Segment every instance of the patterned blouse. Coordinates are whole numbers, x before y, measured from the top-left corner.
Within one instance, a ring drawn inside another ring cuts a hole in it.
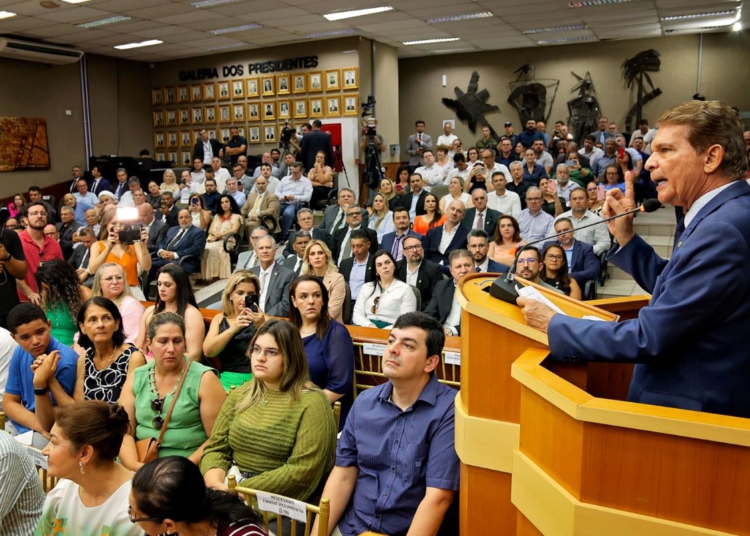
[[[108,368],[101,370],[97,370],[93,360],[94,352],[94,347],[90,348],[86,351],[85,360],[84,395],[84,400],[95,400],[104,401],[110,403],[117,403],[120,397],[121,391],[126,379],[130,358],[133,352],[138,350],[135,346],[129,345],[115,360]]]

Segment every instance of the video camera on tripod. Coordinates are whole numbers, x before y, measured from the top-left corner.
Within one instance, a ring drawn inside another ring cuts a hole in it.
[[[361,105],[363,110],[361,117],[364,119],[362,123],[363,126],[362,135],[367,137],[367,145],[365,149],[364,170],[364,181],[367,186],[372,189],[378,188],[384,175],[384,171],[381,165],[380,158],[380,146],[382,142],[377,136],[377,121],[373,115],[376,102],[372,94],[370,94],[367,101]]]
[[[282,156],[288,153],[292,152],[290,148],[292,136],[296,136],[296,130],[288,125],[290,121],[286,120],[282,129],[280,136],[279,148],[283,150],[282,152]]]

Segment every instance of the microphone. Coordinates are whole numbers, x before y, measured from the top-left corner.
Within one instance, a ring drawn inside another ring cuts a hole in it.
[[[541,242],[546,242],[552,239],[568,233],[570,231],[563,231],[531,242],[523,246],[517,251],[513,265],[511,266],[506,275],[498,277],[493,283],[489,291],[490,295],[511,304],[515,305],[518,294],[514,283],[517,261],[521,253],[527,248]],[[585,225],[573,230],[573,232],[593,226],[602,224],[614,219],[624,216],[636,213],[650,213],[658,210],[661,206],[661,202],[657,199],[648,199],[643,202],[641,206],[631,210],[612,216],[601,221]]]

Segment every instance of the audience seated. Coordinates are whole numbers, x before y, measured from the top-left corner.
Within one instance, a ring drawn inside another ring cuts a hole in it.
[[[145,310],[140,301],[135,298],[127,282],[125,273],[122,267],[116,263],[106,263],[94,274],[91,294],[92,298],[98,296],[111,300],[117,307],[122,320],[122,325],[126,343],[134,343],[138,338],[141,319]]]
[[[396,277],[401,281],[420,290],[422,311],[426,308],[438,283],[443,280],[443,275],[438,265],[424,257],[421,239],[418,235],[407,235],[403,241],[404,258],[396,263]]]
[[[196,258],[184,260],[180,264],[187,273],[192,273],[198,271],[200,264],[199,259],[205,249],[206,235],[202,230],[192,225],[192,218],[188,210],[183,209],[179,213],[179,226],[168,229],[163,241],[157,245],[157,251],[152,256],[152,265],[149,274],[149,280],[153,279],[157,271],[164,266],[168,265],[188,256]]]
[[[502,215],[498,221],[494,235],[493,240],[489,245],[488,255],[491,260],[510,268],[514,263],[516,254],[519,248],[527,243],[521,237],[519,223],[514,217],[507,215]]]
[[[423,177],[417,173],[412,173],[409,179],[410,191],[403,196],[402,204],[409,212],[410,217],[413,222],[417,216],[424,215],[426,212],[424,204],[428,192],[423,187]]]
[[[209,358],[215,358],[220,365],[220,382],[227,392],[234,387],[238,387],[252,379],[248,353],[250,342],[255,335],[257,330],[265,321],[264,313],[258,306],[261,290],[260,282],[255,274],[249,271],[241,270],[232,274],[222,295],[221,306],[221,314],[214,316],[203,344],[204,355]]]
[[[304,262],[304,252],[309,242],[313,239],[310,232],[302,230],[293,234],[289,241],[294,253],[290,256],[286,257],[281,263],[282,266],[294,272],[296,278],[299,276]]]
[[[240,475],[238,481],[241,486],[278,494],[302,501],[317,502],[321,496],[319,490],[332,466],[336,436],[335,423],[329,401],[323,392],[309,380],[307,361],[299,330],[287,321],[274,319],[266,322],[258,331],[251,344],[250,354],[253,380],[232,392],[220,412],[200,464],[207,486],[226,491],[225,477],[235,463]]]
[[[542,191],[537,187],[529,187],[526,192],[526,200],[527,208],[521,211],[516,218],[519,225],[522,239],[528,243],[535,241],[554,234],[554,218],[546,212],[542,210]]]
[[[314,227],[314,215],[312,210],[308,208],[302,208],[297,213],[297,223],[300,230],[308,232],[311,238],[323,240],[331,250],[333,240],[332,236],[324,229],[320,227]],[[292,248],[295,241],[295,232],[291,233],[286,247],[282,253],[286,257],[295,255],[295,250]]]
[[[373,198],[373,213],[368,222],[368,228],[377,232],[378,243],[382,242],[382,237],[386,234],[395,231],[395,227],[393,219],[393,214],[390,209],[387,201],[384,195],[377,193]]]
[[[164,171],[162,179],[162,183],[159,188],[162,195],[166,192],[172,193],[174,197],[179,190],[179,186],[174,170],[168,169]]]
[[[384,373],[390,380],[386,383],[365,391],[358,396],[350,412],[337,446],[335,466],[323,490],[323,495],[331,500],[331,514],[326,534],[337,528],[343,536],[355,536],[367,531],[394,535],[417,531],[423,534],[437,534],[446,512],[459,487],[459,461],[454,448],[454,390],[438,382],[435,370],[440,364],[444,336],[438,323],[422,313],[410,313],[400,317],[393,327],[382,360]],[[392,448],[399,441],[401,448]],[[317,520],[311,533],[317,530]]]
[[[424,190],[429,193],[433,187],[441,185],[445,178],[444,169],[436,163],[435,155],[431,149],[423,149],[422,154],[424,165],[417,167],[414,171],[415,174],[419,174],[422,179]]]
[[[343,427],[353,400],[354,361],[355,357],[353,341],[348,331],[345,327],[329,317],[328,310],[328,292],[318,277],[307,275],[296,279],[290,290],[292,305],[289,317],[292,324],[299,330],[307,359],[310,381],[322,389],[331,404],[337,401],[341,402],[341,411],[339,429]]]
[[[408,209],[401,207],[397,207],[393,214],[395,231],[387,234],[383,235],[380,248],[390,252],[397,262],[404,258],[404,239],[408,236],[414,236],[422,240],[422,235],[411,230],[411,223],[409,216]]]
[[[0,511],[3,515],[0,519],[0,534],[9,535],[30,535],[34,533],[43,509],[45,496],[34,461],[23,445],[4,431],[0,429],[0,470],[3,492],[0,496]]]
[[[225,190],[225,183],[223,188],[219,188],[216,178],[207,178],[204,184],[205,188],[205,193],[201,195],[205,209],[212,213],[216,210],[217,204],[221,195]]]
[[[482,188],[486,191],[491,191],[492,189],[491,183],[488,180],[488,172],[483,161],[478,160],[471,169],[464,185],[464,191],[470,194],[475,188]]]
[[[199,469],[187,459],[177,456],[168,456],[149,463],[140,468],[133,478],[131,496],[128,511],[130,521],[147,534],[214,534],[218,536],[268,536],[257,513],[252,509],[227,492],[207,487]]]
[[[291,166],[291,175],[282,179],[275,193],[281,204],[281,239],[285,241],[288,237],[290,227],[296,216],[296,212],[302,207],[303,203],[309,203],[311,199],[313,188],[311,182],[307,178],[303,176],[303,168],[301,162],[296,162]]]
[[[379,192],[385,197],[389,208],[392,212],[398,207],[403,206],[401,196],[397,194],[396,188],[392,180],[386,177],[381,180]]]
[[[481,229],[472,229],[469,233],[467,243],[467,249],[472,255],[474,262],[474,271],[477,272],[503,273],[507,272],[507,266],[500,263],[496,262],[488,257],[489,247],[489,237],[488,233]]]
[[[59,233],[58,240],[66,260],[70,258],[73,252],[74,247],[80,240],[78,239],[77,232],[83,226],[74,219],[75,213],[74,209],[68,206],[61,206],[60,213],[61,222],[56,224],[56,228]]]
[[[332,255],[326,244],[320,240],[315,239],[310,241],[304,253],[305,259],[301,272],[302,275],[313,275],[322,279],[329,296],[328,311],[331,318],[343,325],[343,308],[347,290],[347,283],[334,264]]]
[[[516,262],[517,266],[517,275],[524,279],[539,285],[545,288],[562,294],[563,292],[555,287],[548,284],[540,277],[544,266],[542,259],[542,253],[534,246],[528,246],[521,251]]]
[[[570,219],[561,217],[556,220],[555,225],[555,233],[569,232],[570,233],[559,236],[557,244],[563,248],[566,256],[566,261],[569,267],[569,275],[577,282],[580,289],[584,289],[586,282],[595,280],[599,277],[600,265],[599,261],[596,257],[592,246],[574,238],[574,227]]]
[[[443,225],[447,219],[446,215],[442,213],[439,207],[439,200],[434,194],[429,193],[424,196],[424,205],[425,213],[416,217],[413,222],[412,227],[415,232],[425,236],[430,230]]]
[[[501,172],[494,172],[492,176],[493,191],[487,194],[487,206],[491,209],[502,214],[506,214],[511,215],[516,214],[521,211],[521,202],[518,194],[512,191],[506,189],[507,181],[505,175]],[[472,208],[468,204],[467,208]],[[514,174],[511,171],[511,176]]]
[[[273,233],[280,231],[279,221],[281,205],[277,196],[267,190],[271,169],[269,164],[262,164],[262,174],[256,179],[255,184],[257,191],[248,195],[245,203],[241,210],[241,213],[244,219],[245,231],[245,235],[249,236],[253,229],[262,225],[269,226],[269,217],[273,222],[273,227],[269,229]]]
[[[139,215],[139,221],[144,227],[148,235],[147,247],[149,254],[156,253],[158,244],[164,241],[168,230],[168,226],[155,216],[154,208],[149,204],[145,203],[138,207]]]
[[[275,262],[276,242],[272,236],[266,235],[258,239],[255,248],[259,261],[258,265],[249,270],[257,276],[260,282],[259,307],[260,311],[271,316],[287,317],[289,313],[289,289],[295,277],[295,273]]]
[[[231,273],[231,262],[229,253],[224,250],[224,239],[228,236],[239,231],[242,224],[242,218],[239,207],[230,195],[222,195],[219,204],[219,209],[214,217],[207,236],[205,248],[201,256],[201,278],[205,281],[210,280],[227,279]]]
[[[88,270],[90,258],[90,248],[96,241],[93,231],[88,227],[81,227],[76,234],[79,241],[79,245],[74,250],[68,262],[76,271],[79,282],[88,287],[92,287],[93,281],[91,277],[92,274]]]
[[[313,166],[308,169],[307,177],[310,181],[313,187],[313,193],[310,202],[313,203],[317,201],[326,201],[334,186],[334,172],[331,166],[326,165],[326,155],[324,151],[318,151],[315,156],[315,161]]]
[[[452,251],[459,249],[464,249],[467,241],[468,231],[461,223],[465,215],[465,207],[461,201],[453,201],[449,204],[446,222],[444,225],[429,230],[423,240],[423,244],[426,258],[447,268],[448,257]]]
[[[548,172],[546,171],[545,167],[537,163],[537,155],[533,148],[528,148],[524,153],[523,180],[530,184],[535,186],[538,185],[541,178],[549,178]],[[547,153],[542,150],[543,154],[548,154]]]
[[[355,204],[355,199],[354,192],[348,188],[340,188],[338,192],[338,205],[332,205],[326,208],[322,222],[319,228],[327,231],[330,235],[334,235],[336,231],[346,226],[346,207]],[[368,220],[368,214],[365,209],[361,209],[362,218],[366,227]]]
[[[553,160],[552,156],[545,150],[545,144],[537,140],[532,144],[531,149],[533,150],[535,158],[535,164],[541,166],[544,170],[544,174],[539,176],[544,176],[548,178],[551,172],[552,172]]]
[[[608,166],[617,164],[616,157],[617,159],[617,145],[614,138],[607,138],[604,144],[604,152],[592,165],[592,169],[594,176],[600,180],[604,179],[605,172]]]
[[[374,281],[364,284],[361,288],[353,310],[352,321],[353,325],[386,329],[390,328],[400,315],[417,310],[417,300],[412,287],[395,278],[396,262],[388,251],[380,250],[375,253],[372,260],[374,276]]]
[[[626,189],[625,182],[625,176],[622,167],[616,164],[606,166],[603,183],[606,191],[614,189],[619,189],[624,194]]]
[[[256,247],[258,239],[269,234],[268,230],[264,227],[256,227],[250,234],[248,238],[250,249],[239,254],[236,266],[234,271],[243,270],[249,270],[259,264],[259,258],[257,254]]]
[[[473,207],[470,195],[464,191],[465,179],[457,175],[455,175],[449,179],[446,178],[448,187],[449,193],[441,198],[440,199],[439,204],[440,212],[444,214],[447,210],[447,205],[454,200],[460,200],[469,208]],[[466,171],[468,176],[468,167]]]
[[[370,251],[371,243],[369,235],[363,229],[353,230],[350,236],[350,244],[352,256],[342,261],[339,267],[339,272],[344,278],[350,289],[352,310],[353,310],[361,288],[366,283],[372,282],[374,279]]]
[[[352,254],[350,244],[350,235],[353,230],[362,229],[370,236],[370,250],[373,254],[378,248],[377,232],[367,228],[366,224],[363,224],[361,210],[358,205],[353,204],[346,207],[346,226],[339,229],[333,233],[333,237],[334,251],[333,249],[334,262],[339,266],[344,259],[350,258]]]
[[[11,218],[15,218],[19,216],[22,212],[23,208],[26,203],[26,201],[23,194],[17,193],[13,196],[13,200],[8,204],[8,208]]]
[[[159,207],[160,213],[161,214],[159,218],[162,222],[166,224],[169,229],[178,225],[178,217],[180,209],[175,203],[174,195],[169,191],[165,191],[161,193],[161,199]]]
[[[586,190],[581,188],[571,192],[570,210],[560,215],[557,219],[565,218],[569,219],[575,230],[575,239],[592,246],[594,254],[598,256],[603,256],[608,252],[611,246],[611,238],[607,228],[606,224],[602,223],[602,219],[588,209],[588,199],[590,196],[588,192],[588,188],[592,188],[595,197],[596,190],[596,186],[593,182],[588,184]],[[577,230],[580,227],[591,224],[600,222],[600,225],[594,225],[585,229]]]
[[[553,217],[558,216],[568,209],[568,205],[562,197],[558,195],[558,191],[553,180],[552,179],[542,178],[539,182],[539,188],[542,194],[542,211]]]
[[[36,278],[41,298],[41,305],[51,324],[51,335],[66,346],[74,346],[74,337],[78,331],[78,326],[76,320],[81,306],[91,295],[91,290],[80,283],[78,275],[73,267],[64,260],[56,259],[42,264],[36,274]]]
[[[195,464],[199,464],[205,447],[212,432],[216,418],[226,397],[224,390],[214,370],[192,360],[186,347],[186,324],[181,315],[168,311],[150,316],[146,333],[146,342],[154,357],[153,361],[136,369],[134,374],[129,375],[122,392],[120,403],[126,410],[130,421],[129,433],[125,436],[119,456],[124,466],[132,471],[138,470],[144,463],[137,458],[136,441],[148,438],[158,439],[165,424],[166,416],[175,396],[174,410],[169,419],[158,453],[159,458],[174,455],[186,457]]]
[[[161,200],[161,194],[160,187],[158,183],[154,181],[150,181],[148,185],[148,192],[146,195],[146,202],[151,205],[154,210],[158,210],[160,208]]]
[[[578,300],[582,300],[582,291],[576,280],[569,273],[569,267],[565,251],[562,246],[555,244],[550,244],[545,247],[542,257],[543,259],[543,264],[540,269],[540,277],[544,282],[571,297]]]
[[[438,321],[446,335],[460,335],[461,307],[457,300],[456,289],[460,278],[474,271],[474,260],[472,255],[467,249],[456,249],[449,256],[450,279],[442,280],[435,285],[431,299],[424,310],[426,314]]]
[[[152,316],[165,312],[173,312],[182,317],[187,328],[187,339],[185,345],[188,356],[195,361],[200,361],[202,357],[202,344],[205,334],[205,327],[202,315],[197,306],[188,275],[181,266],[174,264],[168,264],[159,269],[156,275],[157,294],[154,305],[147,308],[142,318],[138,336],[136,346],[146,352],[150,351],[148,346],[149,338],[146,331]]]
[[[509,169],[513,180],[506,183],[506,189],[511,192],[516,193],[519,197],[521,205],[521,210],[526,209],[526,203],[525,198],[527,189],[532,186],[532,184],[523,180],[524,170],[524,165],[519,161],[511,162]],[[517,212],[512,214],[514,217],[518,214]]]
[[[49,458],[48,475],[61,479],[47,496],[40,521],[34,534],[45,535],[57,534],[62,527],[66,534],[114,534],[126,536],[139,536],[143,531],[136,525],[132,524],[128,516],[128,500],[130,496],[132,473],[116,460],[124,437],[128,429],[128,416],[121,406],[98,401],[88,401],[64,407],[60,410],[51,433],[52,442],[41,452]]]
[[[187,208],[190,211],[193,225],[204,231],[208,229],[212,221],[212,212],[206,208],[203,197],[197,193],[192,193],[189,198]]]
[[[462,226],[468,230],[475,229],[481,229],[487,232],[494,232],[498,219],[501,215],[501,213],[489,208],[487,204],[488,196],[487,192],[481,188],[477,188],[472,191],[472,201],[473,207],[466,210],[465,215],[461,223]]]
[[[23,250],[23,258],[18,256],[19,252],[18,247],[13,247],[11,253],[15,259],[26,261],[27,269],[24,277],[22,267],[15,263],[11,266],[8,262],[9,273],[15,277],[20,299],[34,303],[39,304],[41,299],[39,293],[35,276],[43,261],[48,262],[55,259],[63,260],[62,251],[59,244],[54,238],[44,235],[44,229],[47,224],[49,212],[45,208],[45,204],[38,202],[32,202],[25,206],[25,217],[28,221],[27,228],[18,234]],[[3,234],[3,239],[8,235]]]

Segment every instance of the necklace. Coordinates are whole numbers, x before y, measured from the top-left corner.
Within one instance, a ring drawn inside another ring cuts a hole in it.
[[[303,336],[307,336],[312,334],[316,332],[317,331],[317,327],[313,327],[312,329],[308,330],[304,330],[300,329],[300,334]]]
[[[158,398],[164,400],[168,397],[174,395],[185,371],[189,367],[186,367],[183,360],[182,368],[179,376],[171,392],[163,397],[159,397],[159,393],[156,385],[155,370],[155,366],[149,370],[149,384],[151,392]]]
[[[106,361],[102,358],[100,358],[100,366],[101,364],[100,370],[103,370],[109,367],[114,360],[114,356],[116,351],[117,351],[117,347],[115,347],[110,355],[108,360]]]

